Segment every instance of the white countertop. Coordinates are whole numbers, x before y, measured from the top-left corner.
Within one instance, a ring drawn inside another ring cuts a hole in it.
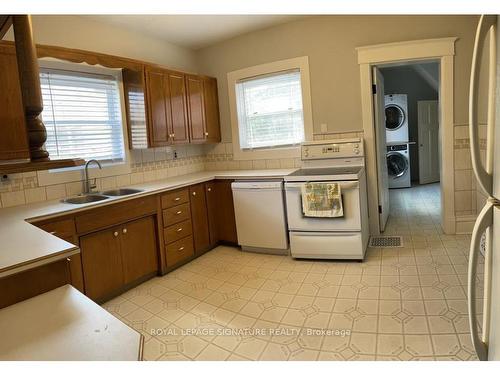
[[[128,326],[86,297],[70,285],[66,285],[0,310],[0,330],[2,337],[0,341],[0,360],[114,360],[129,361],[142,359],[143,336]]]
[[[27,221],[35,221],[86,210],[97,206],[101,207],[119,201],[124,201],[146,195],[154,194],[193,184],[209,181],[213,179],[257,179],[280,178],[291,173],[297,169],[264,170],[206,171],[130,186],[144,191],[139,193],[122,197],[111,198],[106,200],[87,204],[77,205],[62,203],[58,200],[0,209],[0,278],[64,258],[79,252],[77,247],[50,234],[32,225]]]

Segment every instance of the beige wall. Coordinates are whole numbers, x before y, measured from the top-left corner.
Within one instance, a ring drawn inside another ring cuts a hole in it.
[[[313,110],[313,119],[316,133],[320,131],[320,124],[327,123],[329,132],[362,130],[360,106],[360,89],[359,70],[355,48],[361,46],[409,40],[457,36],[459,38],[456,44],[455,73],[455,123],[467,123],[467,99],[470,64],[474,34],[477,20],[477,16],[313,16],[240,36],[200,50],[197,54],[200,68],[203,72],[218,77],[223,141],[229,142],[231,138],[229,109],[227,93],[227,72],[258,64],[294,57],[308,55],[309,59]]]
[[[192,50],[180,47],[162,40],[134,32],[121,27],[114,26],[83,16],[33,15],[33,29],[36,43],[38,43],[92,51],[137,59],[160,64],[170,67],[193,72],[197,72],[197,66],[195,54]],[[13,39],[12,28],[5,39]]]

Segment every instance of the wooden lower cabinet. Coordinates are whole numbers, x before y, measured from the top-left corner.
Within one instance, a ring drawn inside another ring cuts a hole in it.
[[[157,272],[158,268],[158,258],[155,219],[151,216],[132,221],[115,227],[80,237],[80,244],[81,248],[86,295],[94,300],[101,301],[114,295],[127,285]]]
[[[124,283],[127,284],[142,278],[142,277],[153,274],[158,271],[158,257],[155,224],[153,217],[147,217],[142,219],[136,220],[122,226],[120,238],[123,263],[123,271]]]
[[[124,284],[122,259],[120,241],[120,227],[116,227],[80,237],[80,247],[81,249],[86,295],[93,300],[100,300],[110,295],[115,291],[120,289]]]
[[[227,243],[234,244],[238,243],[236,228],[236,222],[235,220],[234,205],[231,184],[234,180],[215,180],[214,184],[216,191],[218,208],[215,215],[217,215],[218,233],[219,240]]]
[[[69,265],[67,259],[58,261],[41,266],[9,276],[0,279],[0,308],[5,307],[30,298],[67,284],[70,282],[70,276]]]
[[[206,195],[205,188],[205,184],[199,184],[189,187],[190,195],[191,218],[193,229],[193,234],[195,254],[199,254],[207,251],[210,247],[211,243],[210,239],[209,224]]]
[[[210,245],[212,247],[216,246],[219,241],[219,235],[218,210],[218,200],[217,195],[216,186],[215,182],[211,181],[206,183],[205,184],[205,191],[208,222],[209,231]]]

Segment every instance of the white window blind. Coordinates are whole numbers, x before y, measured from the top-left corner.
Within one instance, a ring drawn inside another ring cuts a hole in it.
[[[300,71],[298,69],[242,80],[236,83],[238,120],[240,143],[240,149],[268,148],[293,145],[304,141],[304,127],[302,103],[302,94],[300,76]]]
[[[120,161],[124,159],[124,148],[119,90],[117,79],[112,75],[99,74],[53,69],[41,68],[40,75],[44,109],[42,113],[43,121],[47,129],[47,137],[46,148],[52,159],[70,158],[97,159],[101,161]]]

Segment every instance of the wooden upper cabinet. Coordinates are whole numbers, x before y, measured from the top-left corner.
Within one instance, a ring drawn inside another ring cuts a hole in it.
[[[193,75],[187,75],[186,79],[188,110],[189,128],[192,143],[205,143],[207,135],[205,124],[204,102],[203,87],[203,78]]]
[[[0,45],[0,127],[1,131],[0,142],[0,161],[24,159],[29,159],[30,156],[27,133],[20,85],[15,50],[13,46]]]
[[[166,79],[163,71],[158,69],[148,68],[146,70],[147,100],[147,104],[149,119],[148,130],[149,140],[148,145],[151,147],[159,147],[169,145],[169,114],[167,111],[169,90],[168,83],[168,78]]]
[[[216,78],[210,77],[203,77],[203,95],[205,115],[205,120],[206,142],[209,143],[217,143],[221,141],[220,122],[219,112],[218,95],[217,82]]]
[[[143,72],[126,69],[122,70],[124,85],[129,141],[129,146],[133,149],[153,147],[161,147],[173,144],[202,143],[216,143],[221,141],[217,85],[216,78],[194,75],[165,69],[155,66],[145,66]]]
[[[167,71],[165,74],[168,80],[168,92],[169,110],[171,118],[170,125],[171,143],[188,143],[189,141],[188,120],[186,102],[186,90],[184,74],[179,72]]]

